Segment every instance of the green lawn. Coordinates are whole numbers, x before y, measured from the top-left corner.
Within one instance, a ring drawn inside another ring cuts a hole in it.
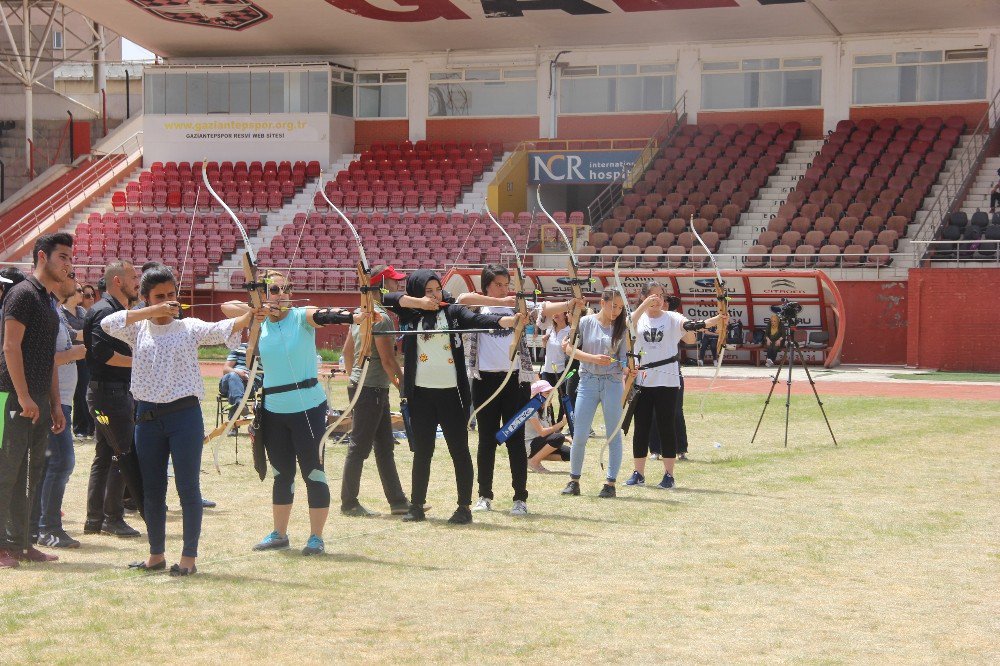
[[[952,372],[926,372],[924,373],[903,373],[891,374],[890,377],[894,379],[900,379],[920,381],[947,381],[970,382],[1000,382],[1000,373],[974,373]]]
[[[841,446],[833,447],[812,395],[793,398],[790,446],[782,448],[783,409],[770,409],[755,447],[749,443],[764,397],[712,393],[700,420],[697,395],[690,395],[691,461],[678,463],[676,491],[621,487],[616,500],[600,500],[599,439],[591,439],[581,497],[561,497],[565,474],[529,476],[529,517],[511,518],[507,456],[498,455],[495,511],[462,528],[444,524],[455,504],[452,467],[443,442],[439,442],[430,489],[430,521],[410,526],[390,517],[351,519],[334,514],[326,530],[327,556],[307,559],[297,554],[308,534],[302,483],[290,530],[293,551],[259,554],[249,549],[270,530],[270,485],[256,479],[241,437],[240,466],[234,466],[234,439],[223,441],[221,476],[206,450],[202,491],[220,506],[206,512],[198,575],[189,579],[130,574],[122,565],[143,556],[145,542],[90,536],[55,564],[26,566],[0,574],[0,663],[541,663],[653,662],[698,663],[774,662],[995,663],[1000,659],[1000,586],[999,413],[996,403],[827,397],[824,401]],[[66,500],[66,525],[79,537],[91,443],[77,445],[77,465]],[[362,502],[371,509],[388,510],[371,460],[362,485]],[[335,510],[345,449],[337,445],[326,452]],[[168,525],[168,560],[179,555],[180,515],[173,493]],[[405,488],[409,488],[410,455],[405,445],[396,448]],[[211,391],[205,412],[213,410],[214,380],[205,380]],[[335,385],[336,403],[344,405],[342,384]],[[649,461],[651,479],[660,463]],[[563,473],[568,464],[548,463]]]

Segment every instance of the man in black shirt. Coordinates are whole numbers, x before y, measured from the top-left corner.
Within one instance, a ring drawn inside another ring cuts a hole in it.
[[[66,425],[60,402],[58,379],[54,362],[55,345],[59,322],[57,303],[52,294],[61,282],[74,278],[72,271],[72,236],[65,233],[40,236],[33,247],[33,274],[5,294],[3,309],[3,354],[0,358],[0,501],[0,568],[17,566],[18,561],[48,562],[58,558],[35,549],[30,542],[29,522],[35,494],[42,475],[49,432],[60,433]]]
[[[126,343],[107,334],[101,327],[101,322],[106,316],[123,309],[138,296],[138,279],[131,263],[116,260],[105,268],[106,291],[87,313],[84,325],[84,341],[87,348],[86,358],[91,378],[87,391],[87,402],[95,422],[95,456],[91,467],[87,496],[87,516],[84,528],[84,534],[105,533],[123,537],[137,537],[140,533],[125,522],[123,501],[125,485],[141,510],[142,506],[141,477],[133,450],[134,428],[134,404],[130,393],[131,369],[131,349]]]

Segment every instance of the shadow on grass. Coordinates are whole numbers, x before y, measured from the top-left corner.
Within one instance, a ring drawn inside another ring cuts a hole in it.
[[[447,529],[477,531],[491,531],[500,532],[505,531],[530,534],[532,533],[536,534],[557,535],[575,538],[580,536],[580,532],[572,532],[544,529],[532,529],[525,526],[528,521],[523,518],[517,518],[518,524],[512,525],[508,525],[496,523],[480,522],[476,522],[466,525],[453,525],[448,523],[447,519],[441,518],[432,519],[428,518],[426,522],[436,526],[442,527]]]
[[[363,555],[340,552],[327,552],[320,556],[309,556],[310,561],[343,563],[347,564],[354,563],[382,566],[404,569],[414,569],[428,571],[442,571],[446,568],[427,565],[415,565],[372,558]],[[295,550],[289,549],[281,552],[280,556],[286,558],[304,559],[302,554]]]
[[[784,500],[788,498],[777,496],[756,494],[752,493],[720,490],[705,488],[679,487],[674,487],[671,492],[678,493],[697,494],[720,495],[728,495],[761,498]]]

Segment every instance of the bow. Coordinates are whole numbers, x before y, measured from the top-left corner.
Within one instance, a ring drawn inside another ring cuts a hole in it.
[[[242,267],[244,275],[244,287],[248,293],[248,303],[251,308],[258,309],[262,307],[266,298],[267,283],[259,279],[257,259],[245,228],[238,217],[214,189],[211,184],[204,166],[207,162],[203,159],[202,178],[207,190],[229,216],[238,229],[245,246],[245,251],[242,257]],[[228,435],[236,423],[255,391],[255,380],[259,367],[259,357],[256,352],[263,322],[251,321],[245,358],[249,368],[247,384],[242,398],[232,416],[224,423],[209,433],[204,440],[205,444],[220,436]],[[213,455],[216,471],[221,472],[219,464],[219,442],[213,447]]]
[[[578,278],[579,263],[572,246],[565,232],[552,216],[547,211],[542,203],[540,193],[540,185],[536,190],[536,200],[540,209],[559,233],[569,253],[568,272],[568,277],[566,281],[571,285],[573,299],[583,299],[582,285],[591,283],[589,278]],[[568,376],[572,365],[573,351],[578,345],[578,328],[583,308],[575,304],[569,316],[569,322],[570,330],[568,335],[571,351],[567,358],[563,372],[557,380],[542,409],[543,413],[547,411],[558,392],[557,390]]]
[[[718,304],[718,314],[728,318],[728,306],[729,300],[725,283],[715,257],[704,242],[694,225],[694,219],[692,214],[691,221],[691,230],[698,243],[704,248],[716,273],[715,287]],[[700,411],[703,419],[704,416],[704,403],[706,395],[710,392],[720,372],[725,350],[727,332],[725,322],[717,328],[718,338],[715,360],[716,370],[708,388],[702,395]]]
[[[319,442],[320,461],[325,460],[325,441],[352,411],[361,394],[370,364],[373,339],[372,331],[374,323],[375,303],[374,293],[380,288],[371,284],[371,269],[360,236],[351,221],[329,198],[324,189],[319,189],[327,203],[340,217],[350,230],[358,249],[359,259],[356,267],[361,299],[359,308],[369,316],[360,325],[360,345],[355,351],[353,367],[360,367],[360,373],[353,397],[337,419],[325,430]]]
[[[509,349],[510,364],[506,375],[501,383],[492,395],[487,398],[470,416],[467,425],[470,430],[477,414],[500,395],[516,369],[520,344],[527,326],[528,316],[526,299],[527,295],[523,290],[526,277],[521,259],[514,242],[507,232],[487,208],[487,214],[492,222],[498,227],[511,245],[515,257],[516,269],[511,277],[515,292],[517,312],[522,315],[521,320],[516,324]]]
[[[620,258],[615,261],[613,272],[617,290],[622,299],[626,325],[626,330],[623,341],[626,345],[626,367],[629,372],[625,375],[621,415],[614,429],[610,431],[603,444],[599,459],[602,469],[604,469],[604,452],[614,438],[623,428],[628,412],[629,405],[634,397],[633,389],[637,376],[636,355],[634,351],[636,333],[632,319],[632,313],[629,303],[619,272]]]

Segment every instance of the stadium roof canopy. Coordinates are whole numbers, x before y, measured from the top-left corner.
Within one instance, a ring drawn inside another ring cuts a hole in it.
[[[1000,0],[61,0],[65,4],[164,57],[210,57],[414,53],[453,50],[714,42],[718,41],[822,37],[1000,26]]]

